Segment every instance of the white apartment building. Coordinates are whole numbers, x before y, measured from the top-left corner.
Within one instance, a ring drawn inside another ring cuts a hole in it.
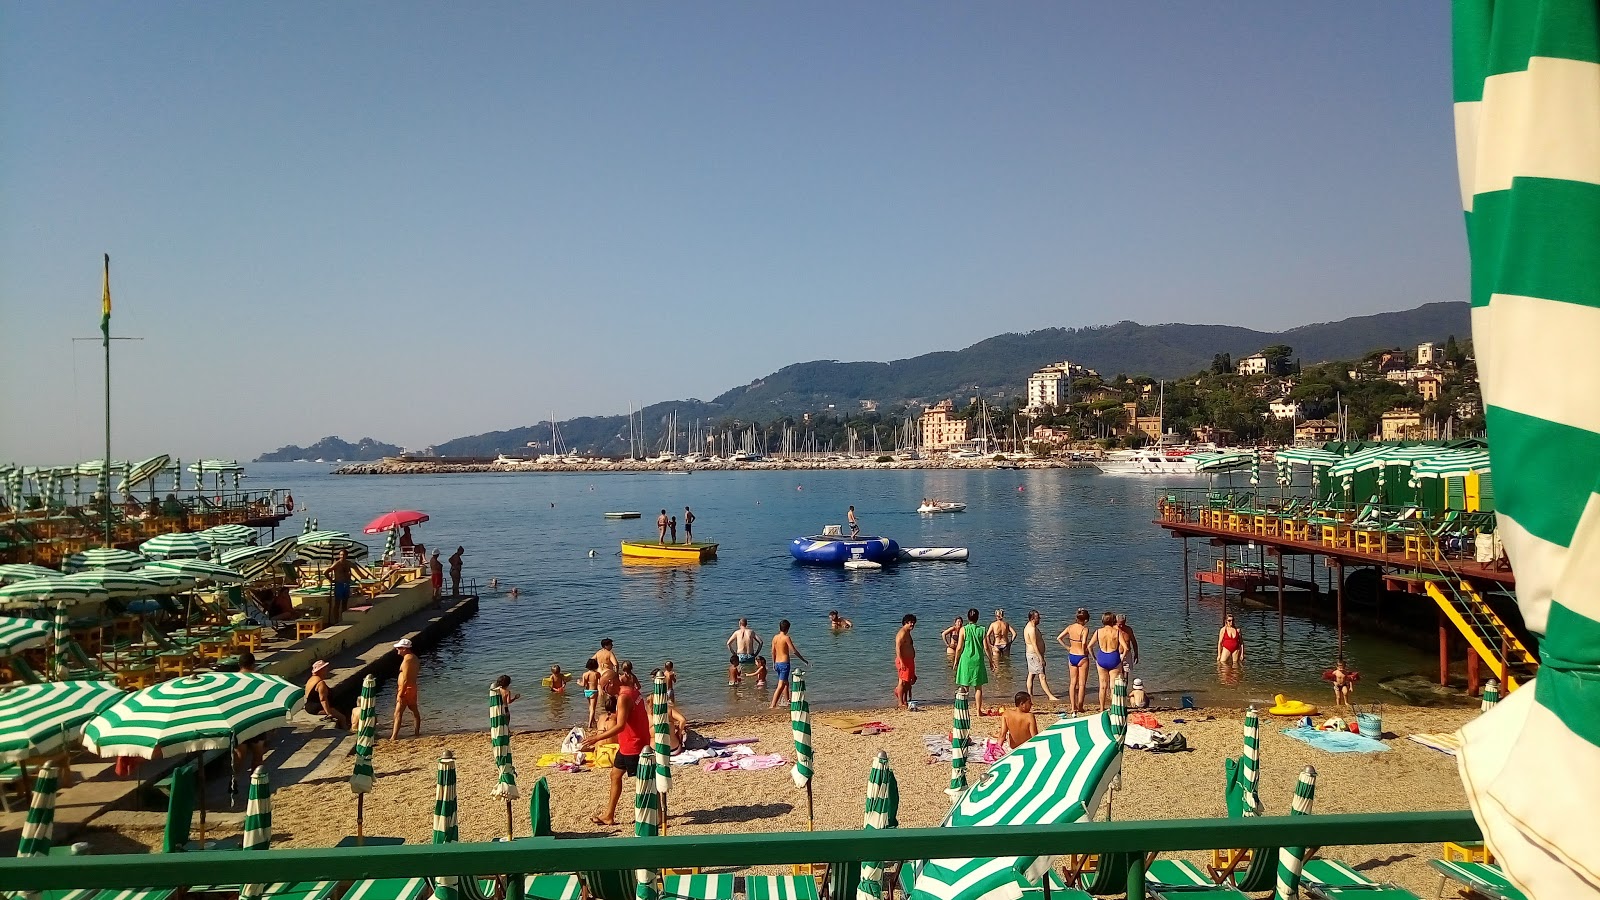
[[[1442,349],[1438,348],[1434,342],[1423,342],[1416,346],[1415,362],[1418,367],[1441,365],[1443,361]]]
[[[1241,376],[1260,375],[1266,374],[1268,370],[1268,361],[1264,355],[1257,353],[1238,360],[1236,364],[1236,374]]]
[[[1275,419],[1281,420],[1298,418],[1302,413],[1300,404],[1295,401],[1281,399],[1270,402],[1268,406],[1269,414]]]
[[[1034,414],[1047,406],[1058,409],[1071,401],[1071,379],[1078,377],[1093,376],[1097,374],[1094,370],[1064,360],[1044,367],[1029,377],[1027,392],[1027,411]]]

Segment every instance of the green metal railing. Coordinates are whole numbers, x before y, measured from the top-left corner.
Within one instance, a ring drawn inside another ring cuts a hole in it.
[[[1140,853],[1274,846],[1340,846],[1480,840],[1481,832],[1468,811],[1250,818],[1122,821],[1059,825],[973,828],[936,828],[674,836],[644,839],[530,839],[511,842],[347,848],[279,849],[258,853],[220,851],[168,854],[59,857],[0,860],[0,891],[76,888],[128,888],[210,884],[268,883],[290,877],[301,882],[455,875],[490,875],[677,867],[729,867],[894,860],[1125,852]],[[1142,856],[1129,876],[1129,898],[1144,897]],[[521,878],[506,879],[512,900],[520,893]]]

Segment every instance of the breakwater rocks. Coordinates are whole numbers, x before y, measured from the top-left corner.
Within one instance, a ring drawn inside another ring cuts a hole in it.
[[[458,459],[390,458],[379,461],[348,464],[333,471],[340,475],[393,475],[471,473],[568,473],[801,470],[898,469],[1049,469],[1090,467],[1089,462],[1063,458],[1012,460],[939,458],[879,462],[872,458],[822,460],[814,459],[777,459],[752,462],[704,461],[692,463],[631,460],[588,460],[580,462],[543,462],[500,460],[469,461]]]

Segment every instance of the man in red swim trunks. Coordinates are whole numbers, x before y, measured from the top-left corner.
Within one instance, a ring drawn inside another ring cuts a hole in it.
[[[638,687],[633,683],[624,684],[616,669],[604,670],[601,680],[601,691],[617,698],[616,713],[609,728],[592,734],[585,739],[581,746],[584,751],[590,751],[614,738],[618,745],[610,775],[609,801],[602,814],[590,818],[595,825],[616,826],[616,811],[625,777],[635,776],[642,751],[650,743],[651,737],[648,715]]]
[[[911,701],[912,687],[916,681],[914,647],[911,633],[917,620],[913,614],[906,614],[903,618],[903,623],[896,636],[895,643],[895,662],[898,681],[895,694],[899,707],[907,708]]]
[[[420,712],[418,697],[418,688],[419,662],[413,651],[412,642],[408,639],[402,638],[392,646],[401,659],[397,683],[397,692],[391,740],[398,740],[405,713],[409,711],[415,719],[413,736],[420,736],[422,718]]]

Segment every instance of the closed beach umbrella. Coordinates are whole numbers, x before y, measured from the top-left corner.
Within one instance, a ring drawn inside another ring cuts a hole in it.
[[[504,800],[506,806],[507,832],[508,840],[513,836],[514,826],[512,804],[519,796],[511,749],[511,737],[508,708],[499,692],[491,688],[489,698],[490,735],[497,775],[497,781],[491,795]]]
[[[1121,743],[1111,727],[1109,712],[1067,720],[1051,726],[998,761],[958,800],[942,827],[968,827],[1070,823],[1090,821],[1120,768]],[[915,864],[911,897],[920,900],[1020,900],[1021,881],[1036,885],[1051,868],[1053,856],[1013,856],[994,858],[924,860]]]
[[[300,703],[301,691],[297,686],[277,676],[254,673],[210,672],[167,681],[130,694],[83,726],[84,747],[103,756],[135,756],[147,759],[162,755],[227,748],[286,725],[289,714]]]
[[[59,779],[57,763],[51,760],[44,765],[34,783],[32,796],[23,827],[17,853],[17,858],[41,857],[48,856],[53,844],[53,826]]]
[[[95,548],[70,555],[63,561],[63,570],[68,573],[80,572],[94,570],[129,571],[142,566],[150,560],[140,554],[114,548]]]
[[[398,549],[398,530],[391,528],[386,538],[384,550],[382,559],[387,560],[392,559]]]
[[[1119,670],[1113,674],[1112,697],[1112,703],[1109,712],[1112,730],[1117,734],[1119,740],[1124,739],[1127,731],[1127,684],[1122,674]]]
[[[1300,878],[1307,848],[1301,847],[1282,847],[1279,851],[1275,896],[1275,900],[1289,900],[1297,895]],[[1307,765],[1301,772],[1297,782],[1290,812],[1291,816],[1308,815],[1312,813],[1317,773],[1313,767]]]
[[[636,837],[655,837],[660,835],[662,823],[662,814],[659,795],[656,786],[654,753],[650,747],[645,747],[640,756],[635,778],[634,831]],[[635,869],[636,900],[659,900],[660,894],[657,886],[658,874],[654,869]]]
[[[264,767],[257,767],[251,777],[243,827],[242,850],[267,850],[270,846],[272,827],[271,802],[271,792],[268,775]],[[265,892],[266,884],[246,884],[241,887],[239,900],[258,900]]]
[[[313,532],[316,528],[314,519],[308,517],[304,520],[303,527],[303,534],[308,534]]]
[[[814,817],[811,780],[813,775],[814,760],[809,703],[807,699],[804,673],[797,670],[791,674],[791,729],[796,755],[796,761],[791,773],[794,784],[805,789],[807,797],[808,827],[814,827]]]
[[[198,581],[207,581],[217,584],[232,584],[244,582],[244,575],[238,570],[230,566],[196,559],[172,559],[152,562],[134,572],[145,577],[159,578],[155,573],[164,572],[176,574]]]
[[[25,650],[43,646],[51,640],[50,624],[38,619],[5,616],[0,618],[0,657],[10,656]],[[0,693],[0,698],[7,696]]]
[[[891,827],[892,818],[890,806],[892,797],[891,787],[893,777],[887,752],[880,750],[874,760],[869,773],[863,824],[864,830],[883,830]],[[863,861],[857,888],[856,900],[881,900],[884,895],[883,880],[884,869],[882,861]]]
[[[1247,708],[1244,718],[1243,736],[1242,777],[1245,793],[1245,807],[1253,813],[1259,810],[1260,804],[1258,787],[1259,779],[1259,717],[1256,708],[1252,705]]]
[[[654,676],[650,714],[655,762],[654,777],[656,788],[661,797],[664,824],[666,799],[671,787],[670,757],[671,753],[671,726],[669,714],[669,702],[665,674],[659,672]]]
[[[1481,697],[1481,710],[1486,712],[1495,706],[1499,701],[1500,697],[1499,682],[1495,679],[1491,678],[1486,681],[1483,687]]]
[[[169,454],[160,454],[132,465],[126,476],[118,486],[117,490],[122,493],[129,493],[135,488],[147,482],[150,482],[152,493],[154,489],[154,479],[170,464],[171,458]]]
[[[0,564],[0,585],[40,578],[57,578],[62,577],[64,573],[60,571],[32,564]]]
[[[15,763],[33,757],[54,755],[78,740],[83,725],[124,696],[124,692],[113,683],[100,681],[65,681],[31,685],[20,685],[0,693],[0,763]]]
[[[438,761],[433,826],[432,843],[436,845],[458,842],[459,838],[457,819],[456,774],[454,756],[450,751],[445,751]],[[460,878],[452,875],[433,878],[433,893],[436,900],[460,900]]]
[[[954,699],[950,738],[951,748],[951,770],[949,786],[946,792],[953,798],[958,798],[968,787],[966,772],[966,757],[970,728],[970,718],[968,702],[968,690],[964,687],[958,687]]]
[[[109,594],[105,588],[94,583],[81,581],[65,577],[40,578],[19,582],[0,588],[0,608],[34,608],[52,606],[58,602],[77,604],[107,601]]]
[[[53,624],[53,654],[54,674],[57,679],[65,679],[71,667],[66,648],[71,639],[70,620],[65,603],[58,602],[54,611]]]
[[[130,572],[110,571],[86,571],[67,576],[59,581],[70,584],[80,584],[103,591],[111,598],[131,598],[155,596],[174,592],[157,580]]]
[[[375,744],[375,707],[376,677],[369,674],[364,679],[355,714],[356,743],[354,749],[354,764],[349,787],[357,796],[357,838],[364,837],[364,795],[372,791],[375,785],[375,774],[372,760]]]
[[[425,513],[413,510],[394,510],[378,517],[367,524],[363,530],[367,534],[377,534],[427,522],[429,518]]]

